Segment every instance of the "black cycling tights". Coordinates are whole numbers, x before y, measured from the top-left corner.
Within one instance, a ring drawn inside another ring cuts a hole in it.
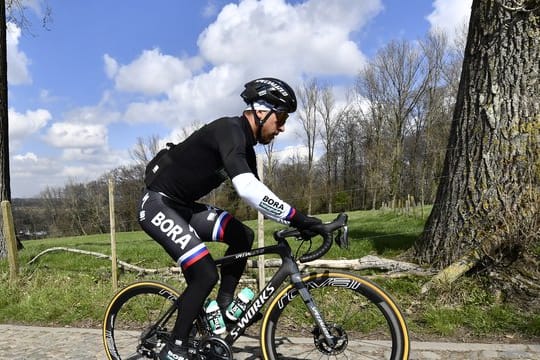
[[[227,255],[250,250],[254,239],[254,232],[238,220],[225,211],[211,206],[196,203],[190,206],[181,205],[156,192],[146,190],[141,201],[139,216],[139,222],[144,231],[157,241],[180,266],[187,282],[187,286],[184,292],[179,298],[179,315],[173,331],[177,338],[183,340],[187,339],[192,324],[204,302],[218,280],[218,276],[216,266],[203,241],[218,241],[228,244]],[[244,270],[247,259],[221,267],[221,282],[217,299],[219,305],[223,310],[232,300],[235,289]]]
[[[207,255],[184,271],[183,273],[188,285],[184,292],[179,299],[179,314],[185,315],[177,318],[173,332],[177,338],[183,340],[187,339],[192,324],[196,317],[199,310],[206,299],[217,282],[218,278],[216,268],[211,255]],[[247,259],[244,259],[221,267],[221,282],[217,297],[217,301],[222,311],[232,302],[235,290],[240,278],[244,271]],[[244,225],[236,219],[232,219],[229,223],[224,234],[225,239],[233,239],[225,254],[227,255],[250,250],[253,242],[254,236],[253,231]]]

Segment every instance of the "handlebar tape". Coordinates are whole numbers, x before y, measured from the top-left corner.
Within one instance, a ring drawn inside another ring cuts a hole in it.
[[[313,251],[303,255],[297,260],[302,263],[312,261],[321,257],[327,253],[330,249],[332,245],[333,241],[332,234],[333,231],[342,227],[347,224],[348,216],[344,213],[342,213],[337,216],[335,220],[329,223],[317,225],[313,227],[313,231],[319,234],[323,237],[323,242],[321,246]],[[290,230],[292,229],[279,232],[274,236],[279,237],[284,237],[295,236],[301,233],[297,230]]]

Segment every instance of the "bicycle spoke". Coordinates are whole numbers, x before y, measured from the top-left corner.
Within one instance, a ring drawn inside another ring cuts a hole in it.
[[[119,352],[124,349],[132,351],[139,346],[142,333],[147,332],[152,325],[170,308],[171,303],[157,294],[142,294],[133,298],[123,306],[122,311],[118,312],[116,318],[116,331],[120,330],[139,329],[138,333],[128,332],[120,332],[115,335],[117,348]],[[152,350],[157,345],[158,339],[155,334],[147,338],[146,342],[141,345],[148,350]],[[172,329],[173,324],[160,324],[165,328],[167,325],[169,330]]]
[[[385,298],[384,294],[367,282],[366,287],[360,286],[362,281],[352,275],[341,278],[337,276],[328,280],[326,276],[307,284],[316,305],[320,312],[328,330],[333,339],[334,344],[328,344],[323,333],[315,324],[310,312],[308,312],[304,303],[293,288],[276,301],[269,316],[266,343],[271,359],[390,359],[393,353],[397,359],[403,351],[408,352],[408,343],[404,346],[402,335],[406,328],[400,315],[394,313],[395,307],[389,298]]]
[[[165,316],[174,304],[175,297],[171,290],[162,285],[150,283],[137,284],[120,293],[115,298],[107,310],[105,321],[105,330],[104,337],[106,352],[110,359],[120,360],[131,359],[154,359],[155,352],[159,350],[158,345],[164,343],[168,338],[168,332],[172,330],[177,315]]]

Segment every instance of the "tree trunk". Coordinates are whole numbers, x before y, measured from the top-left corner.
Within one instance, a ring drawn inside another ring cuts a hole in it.
[[[442,178],[434,206],[423,233],[414,248],[416,260],[439,268],[448,266],[460,258],[476,259],[476,268],[489,269],[490,276],[514,285],[511,291],[519,288],[530,294],[539,294],[539,278],[536,274],[540,271],[538,248],[540,241],[539,221],[540,133],[540,82],[539,75],[540,53],[540,1],[474,0],[460,84]],[[516,3],[525,3],[519,9],[515,9]]]
[[[9,149],[8,126],[8,109],[7,70],[6,25],[5,0],[0,0],[0,87],[0,201],[6,200],[10,201],[11,196],[9,170]],[[1,230],[0,232],[0,259],[5,258],[7,254],[6,240]]]

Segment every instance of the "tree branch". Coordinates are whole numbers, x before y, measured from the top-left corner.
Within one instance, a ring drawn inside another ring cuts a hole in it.
[[[359,259],[345,260],[317,260],[300,265],[300,269],[313,268],[340,269],[353,270],[361,270],[372,269],[386,271],[390,274],[405,273],[413,275],[426,276],[433,275],[433,272],[422,268],[416,264],[388,259],[381,258],[376,256],[368,255]],[[118,261],[118,266],[124,270],[131,271],[141,274],[174,274],[182,272],[179,267],[171,267],[158,269],[144,268],[122,261]],[[111,256],[101,253],[84,250],[62,247],[52,247],[41,252],[29,261],[28,264],[33,264],[37,259],[46,254],[54,252],[63,251],[85,255],[93,256],[98,258],[112,260]],[[267,259],[265,262],[265,267],[272,268],[278,267],[282,264],[280,259]],[[251,268],[257,268],[258,264],[258,260],[249,260],[247,266]]]
[[[40,257],[48,253],[54,252],[63,251],[93,256],[98,258],[107,259],[112,261],[111,256],[101,253],[77,249],[61,247],[54,247],[45,250],[41,252],[29,261],[28,264],[32,264]],[[118,261],[119,267],[126,270],[130,270],[135,272],[153,274],[162,272],[164,270],[154,269],[148,269],[139,267],[122,261]]]

